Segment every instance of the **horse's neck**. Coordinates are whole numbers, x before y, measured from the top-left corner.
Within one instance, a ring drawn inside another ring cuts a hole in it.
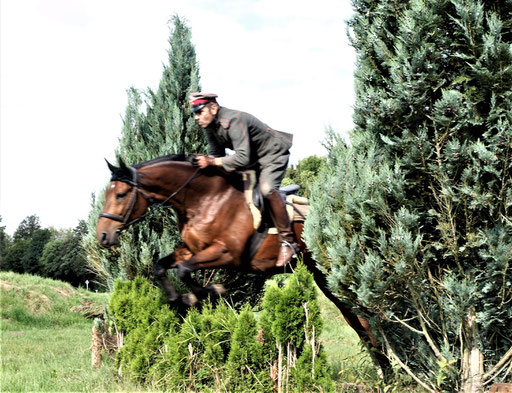
[[[141,187],[157,202],[169,202],[176,206],[178,204],[184,207],[185,202],[189,205],[194,203],[198,203],[203,198],[222,189],[222,184],[227,184],[226,180],[219,176],[210,176],[198,173],[196,168],[185,162],[165,162],[144,167],[139,170]],[[178,193],[175,196],[169,199],[174,193]],[[186,202],[184,199],[186,195]]]
[[[194,174],[194,168],[183,162],[170,162],[168,163],[163,163],[150,165],[139,169],[140,183],[140,187],[149,193],[152,193],[155,200],[161,201],[178,190],[191,179]]]

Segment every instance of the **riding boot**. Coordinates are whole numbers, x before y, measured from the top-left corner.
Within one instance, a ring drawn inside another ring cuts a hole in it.
[[[290,222],[284,201],[279,191],[274,189],[270,193],[266,198],[269,202],[271,216],[278,232],[279,238],[281,244],[277,261],[276,266],[281,267],[288,263],[292,258],[296,256],[298,249],[297,245],[295,242],[294,235],[292,231]]]

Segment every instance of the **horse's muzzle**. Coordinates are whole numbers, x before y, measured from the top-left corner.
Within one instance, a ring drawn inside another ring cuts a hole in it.
[[[119,240],[120,231],[111,232],[103,231],[99,231],[97,234],[97,239],[101,246],[107,248],[118,244]]]

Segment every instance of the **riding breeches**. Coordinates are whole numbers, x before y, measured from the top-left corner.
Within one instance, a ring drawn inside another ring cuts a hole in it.
[[[289,153],[284,154],[267,156],[259,160],[260,168],[258,175],[258,182],[262,193],[264,197],[267,197],[272,190],[279,189],[287,168],[289,159]]]

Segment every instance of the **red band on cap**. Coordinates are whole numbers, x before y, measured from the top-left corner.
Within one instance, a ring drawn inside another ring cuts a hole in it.
[[[196,106],[200,104],[210,102],[215,100],[209,99],[198,99],[193,101],[192,102],[192,106]]]

